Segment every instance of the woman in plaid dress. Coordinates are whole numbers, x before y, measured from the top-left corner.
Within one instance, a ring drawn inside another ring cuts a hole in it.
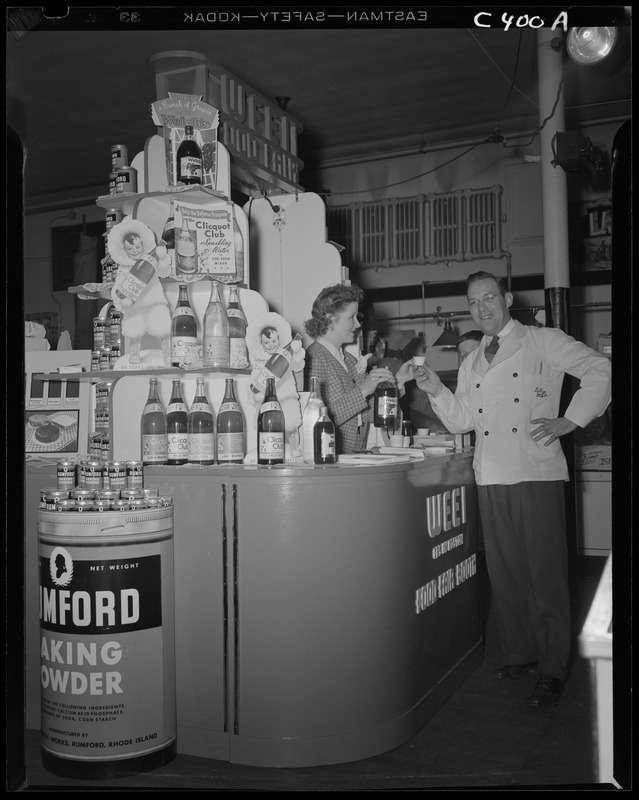
[[[336,429],[336,448],[338,455],[366,451],[369,429],[373,418],[372,397],[379,382],[394,381],[401,392],[406,381],[412,379],[412,370],[409,361],[402,365],[394,377],[387,368],[375,368],[366,373],[367,357],[357,358],[343,349],[345,345],[353,344],[357,330],[361,327],[358,317],[358,308],[364,296],[360,287],[337,284],[323,289],[313,303],[311,319],[305,321],[305,330],[315,341],[306,349],[305,388],[309,392],[312,375],[319,378],[321,396]]]

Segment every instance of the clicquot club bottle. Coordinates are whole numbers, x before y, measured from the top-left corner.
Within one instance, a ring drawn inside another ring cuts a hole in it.
[[[375,427],[383,427],[389,429],[394,428],[398,418],[398,392],[394,383],[390,381],[384,381],[377,385],[374,395],[374,423]]]
[[[227,313],[229,325],[229,357],[230,367],[243,369],[249,366],[246,336],[247,321],[240,304],[239,295],[239,288],[232,284],[229,288],[229,299],[227,309]]]
[[[303,457],[305,462],[310,463],[314,463],[314,438],[313,433],[315,424],[320,417],[320,413],[323,403],[320,393],[319,378],[315,376],[311,376],[311,389],[309,397],[302,416]]]
[[[328,415],[327,406],[322,406],[320,410],[320,416],[314,426],[313,432],[314,452],[314,463],[319,465],[336,463],[335,427]]]
[[[294,342],[301,341],[301,336],[297,333],[286,347],[279,347],[270,357],[263,368],[262,372],[256,374],[252,377],[250,385],[251,391],[255,394],[265,391],[266,381],[269,377],[273,377],[277,379],[281,378],[290,364],[293,356],[293,350],[292,346]]]
[[[145,254],[133,264],[128,273],[123,273],[121,279],[117,281],[117,285],[115,289],[115,294],[119,298],[123,305],[130,305],[138,299],[155,273],[158,262],[157,248],[161,246],[165,246],[165,242],[161,239],[157,246],[149,253]]]
[[[175,250],[175,224],[174,217],[170,216],[167,220],[163,231],[162,238],[166,244],[167,250]]]
[[[259,411],[257,424],[258,434],[257,463],[261,465],[275,465],[284,463],[284,444],[285,440],[284,425],[284,416],[276,394],[274,378],[267,378],[266,383],[265,395]]]
[[[167,464],[167,430],[165,412],[159,395],[157,378],[149,378],[149,394],[143,412],[141,422],[141,444],[142,460],[144,465]]]
[[[179,465],[187,463],[189,454],[189,445],[187,425],[188,421],[187,409],[182,397],[180,380],[172,380],[172,392],[167,411],[166,418],[167,440],[167,464],[172,465]]]
[[[195,233],[188,228],[188,224],[184,222],[176,241],[175,246],[175,254],[176,274],[194,275],[197,270],[197,254]]]
[[[229,377],[225,379],[225,393],[217,417],[217,464],[243,464],[245,454],[244,433],[244,417],[240,406],[235,396],[233,378]]]
[[[233,220],[234,245],[235,255],[236,280],[240,283],[244,283],[244,240],[235,212],[235,207],[233,206],[232,216]]]
[[[210,300],[204,315],[203,332],[203,358],[204,366],[223,367],[230,367],[229,319],[220,295],[218,282],[213,280]]]
[[[202,153],[200,147],[193,137],[193,129],[191,125],[186,125],[183,139],[178,148],[176,156],[177,166],[177,183],[181,182],[185,184],[202,184],[202,175],[203,171],[202,158]]]
[[[197,322],[188,297],[188,289],[186,284],[180,284],[178,301],[172,315],[171,332],[171,346],[172,350],[171,359],[172,366],[180,367],[188,357],[197,352]]]
[[[195,396],[188,415],[187,425],[188,439],[188,463],[205,464],[215,464],[215,426],[213,410],[207,398],[204,383],[204,378],[197,378]]]

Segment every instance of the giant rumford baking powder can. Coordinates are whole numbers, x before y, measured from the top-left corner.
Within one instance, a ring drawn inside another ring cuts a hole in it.
[[[66,513],[39,510],[38,517],[40,620],[41,742],[43,764],[52,772],[77,777],[124,775],[156,768],[174,758],[176,738],[173,529],[173,507],[135,511]]]

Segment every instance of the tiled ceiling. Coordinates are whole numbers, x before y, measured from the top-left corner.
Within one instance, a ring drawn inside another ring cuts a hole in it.
[[[313,183],[313,164],[421,147],[428,148],[486,139],[498,132],[506,138],[535,130],[539,123],[537,77],[536,35],[533,29],[472,28],[461,26],[435,29],[389,28],[344,29],[112,30],[40,30],[37,25],[25,35],[8,34],[7,55],[8,121],[27,147],[24,186],[26,211],[69,196],[78,199],[107,193],[111,144],[124,143],[132,154],[141,151],[147,138],[156,132],[149,110],[156,98],[154,76],[147,62],[151,55],[179,49],[201,53],[268,98],[289,96],[288,110],[303,126],[298,153],[306,165],[299,179],[305,189],[318,190]],[[631,107],[630,54],[614,74],[576,65],[565,58],[566,130],[591,122],[628,118]]]

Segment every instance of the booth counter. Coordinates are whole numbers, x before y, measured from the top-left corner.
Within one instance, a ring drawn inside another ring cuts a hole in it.
[[[479,602],[477,497],[472,468],[472,450],[426,455],[423,460],[379,465],[194,467],[145,467],[145,485],[173,497],[174,533],[177,749],[180,753],[250,765],[296,767],[355,761],[387,751],[408,740],[481,662],[483,645]],[[55,484],[54,467],[27,466],[27,727],[39,727],[39,668],[36,512],[40,487]]]

